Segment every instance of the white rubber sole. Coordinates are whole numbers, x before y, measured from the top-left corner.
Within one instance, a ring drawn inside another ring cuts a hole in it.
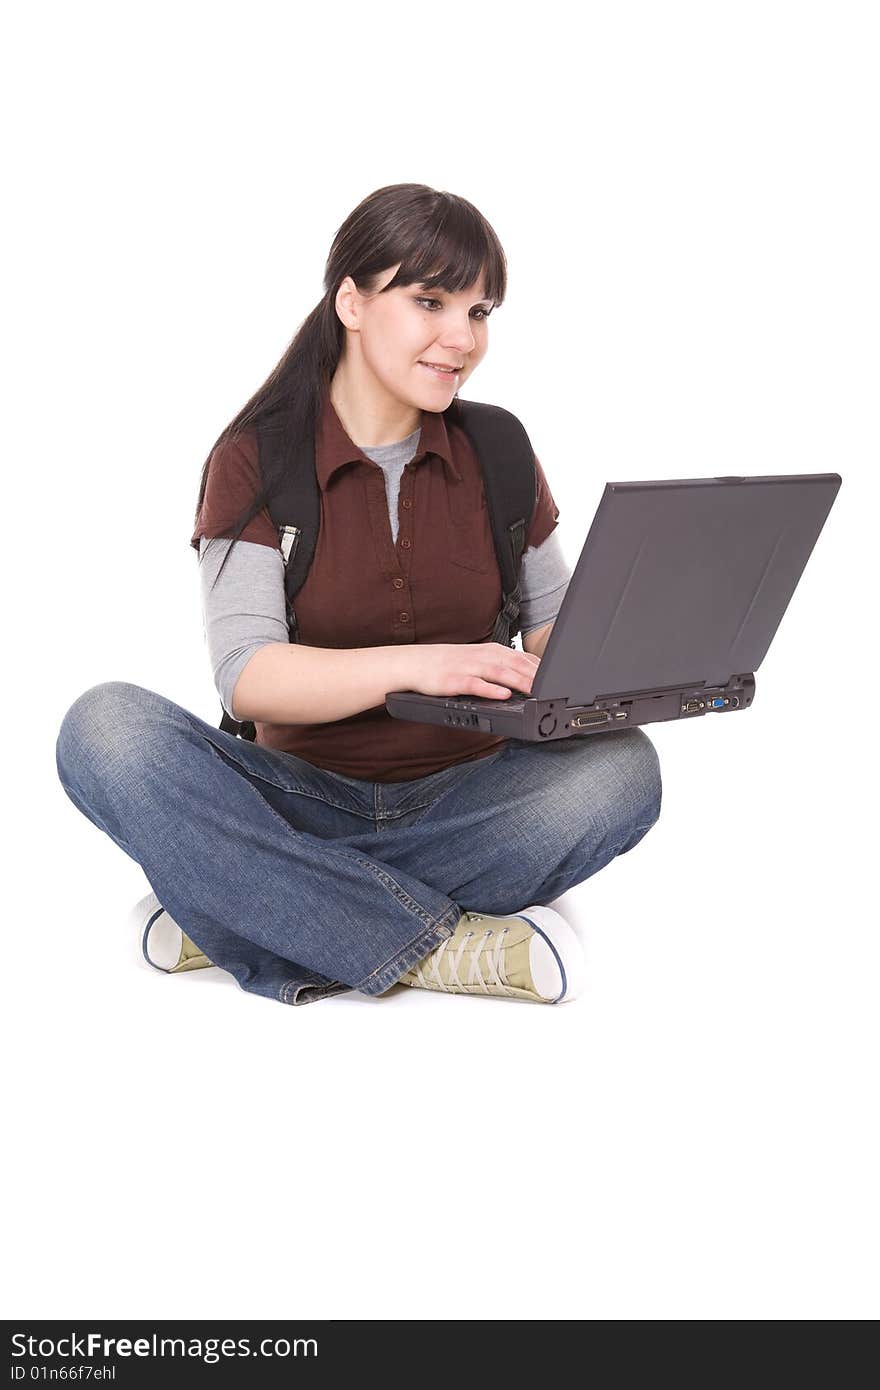
[[[583,948],[571,925],[555,909],[542,905],[535,905],[524,909],[513,915],[526,919],[536,930],[530,946],[530,967],[535,987],[544,999],[553,1003],[569,1002],[583,992],[586,982],[586,965]]]
[[[156,969],[168,973],[179,963],[183,941],[183,932],[162,906],[155,894],[151,892],[137,906],[141,926],[143,955],[148,963]]]

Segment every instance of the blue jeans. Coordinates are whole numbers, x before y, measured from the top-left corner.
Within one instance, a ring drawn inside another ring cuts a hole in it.
[[[355,779],[317,768],[303,759],[228,734],[151,690],[118,680],[88,688],[67,710],[56,741],[56,765],[63,788],[79,810],[142,867],[161,904],[210,960],[233,975],[242,989],[288,1004],[302,1004],[351,989],[378,996],[452,933],[464,909],[502,916],[554,900],[639,842],[659,816],[662,791],[657,751],[641,729],[616,730],[540,744],[511,739],[493,754],[412,780],[387,784]]]

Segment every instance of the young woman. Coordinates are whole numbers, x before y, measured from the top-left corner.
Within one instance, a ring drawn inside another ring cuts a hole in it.
[[[454,398],[488,351],[488,318],[506,295],[506,258],[493,230],[472,203],[416,183],[380,188],[353,210],[334,238],[324,277],[325,292],[266,381],[219,437],[204,464],[191,544],[199,552],[205,632],[225,714],[254,725],[254,741],[216,727],[155,692],[117,680],[85,690],[65,714],[55,748],[59,778],[74,804],[142,866],[155,893],[146,923],[145,954],[163,969],[184,970],[214,963],[232,974],[243,989],[296,1005],[350,990],[380,995],[396,985],[553,1003],[574,999],[583,983],[583,955],[573,928],[548,904],[638,843],[660,815],[661,780],[654,746],[640,728],[541,744],[391,718],[383,703],[390,690],[502,697],[528,691],[570,576],[553,533],[559,513],[537,458],[537,496],[520,572],[523,652],[490,640],[502,595],[477,453],[456,417]],[[256,426],[282,411],[292,440],[312,436],[322,520],[313,562],[295,602],[298,641],[289,641],[280,536],[267,508],[286,466],[260,468]]]

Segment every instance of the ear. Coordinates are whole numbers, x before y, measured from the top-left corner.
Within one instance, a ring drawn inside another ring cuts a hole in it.
[[[334,302],[337,314],[344,326],[356,332],[359,328],[357,312],[359,296],[358,290],[351,276],[346,276],[341,283],[337,291]]]

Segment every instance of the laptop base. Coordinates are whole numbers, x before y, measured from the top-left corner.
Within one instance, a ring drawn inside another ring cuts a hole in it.
[[[632,692],[625,695],[600,697],[589,705],[568,704],[565,697],[552,700],[513,695],[506,700],[463,696],[447,698],[402,691],[386,693],[385,706],[394,717],[501,735],[528,741],[545,741],[677,719],[693,719],[709,713],[728,713],[751,706],[755,690],[755,677],[751,673],[732,677],[725,685],[708,687],[702,682],[661,691]]]

